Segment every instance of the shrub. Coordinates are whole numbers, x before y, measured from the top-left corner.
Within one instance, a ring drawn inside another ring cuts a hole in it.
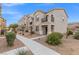
[[[67,36],[73,35],[73,31],[72,30],[68,28],[67,30],[66,37],[67,38],[69,37]]]
[[[15,38],[16,38],[16,34],[13,32],[7,32],[6,35],[6,39],[8,46],[13,46]]]
[[[21,50],[16,53],[18,55],[30,55],[30,52],[29,51]]]
[[[73,31],[70,29],[68,29],[67,32],[68,35],[73,35]]]
[[[79,31],[75,33],[74,36],[75,39],[79,40]]]
[[[63,36],[62,34],[57,32],[52,32],[54,33],[49,34],[47,38],[47,42],[50,44],[55,45],[57,45],[61,43],[61,40]]]

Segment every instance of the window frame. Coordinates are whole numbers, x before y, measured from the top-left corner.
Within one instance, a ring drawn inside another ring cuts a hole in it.
[[[55,31],[54,30],[54,25],[51,25],[51,32]]]
[[[54,22],[54,17],[55,16],[51,15],[51,22]]]

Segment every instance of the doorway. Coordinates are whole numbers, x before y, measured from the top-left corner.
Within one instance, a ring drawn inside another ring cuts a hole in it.
[[[43,35],[47,35],[48,30],[48,26],[47,25],[43,25],[42,27]]]

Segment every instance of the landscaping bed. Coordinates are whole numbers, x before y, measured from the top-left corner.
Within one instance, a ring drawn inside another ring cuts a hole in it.
[[[47,38],[46,37],[39,39],[35,39],[35,41],[40,43],[54,50],[63,55],[79,55],[79,45],[78,47],[79,43],[79,40],[73,39],[73,37],[71,36],[67,39],[63,38],[62,40],[62,44],[60,44],[56,46],[54,46],[46,43],[48,42],[46,42]]]
[[[7,45],[7,43],[5,37],[3,37],[1,38],[0,36],[0,53],[9,51],[10,50],[11,50],[25,46],[22,42],[16,39],[15,38],[14,45],[15,46],[9,47]]]

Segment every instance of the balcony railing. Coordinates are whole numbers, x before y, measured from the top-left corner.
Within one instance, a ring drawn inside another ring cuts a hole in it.
[[[49,21],[45,18],[42,18],[41,20],[42,22],[46,22]]]

